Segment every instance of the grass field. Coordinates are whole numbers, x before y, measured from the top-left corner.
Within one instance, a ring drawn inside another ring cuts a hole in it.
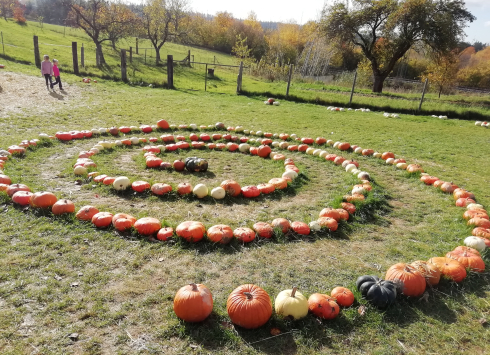
[[[3,354],[35,353],[56,354],[62,352],[86,354],[130,353],[311,354],[345,353],[390,354],[397,353],[486,354],[490,295],[488,272],[470,275],[461,285],[446,281],[429,292],[428,302],[402,297],[384,313],[371,307],[356,293],[356,303],[333,321],[318,321],[311,315],[300,321],[284,320],[274,315],[264,327],[250,332],[231,325],[225,307],[228,294],[241,283],[256,283],[274,298],[279,291],[297,285],[303,293],[326,292],[339,285],[354,289],[357,276],[364,274],[382,275],[391,264],[444,255],[470,234],[452,198],[377,160],[346,152],[372,174],[388,207],[374,209],[367,219],[359,215],[338,233],[322,235],[317,239],[285,238],[243,246],[234,243],[223,247],[204,242],[192,246],[182,242],[152,243],[132,235],[119,235],[112,230],[99,230],[80,222],[15,208],[2,196],[0,235],[0,349]],[[381,112],[331,112],[321,106],[283,101],[280,107],[264,106],[264,97],[249,97],[190,91],[159,90],[103,81],[96,85],[83,85],[76,76],[65,74],[68,95],[76,89],[79,95],[60,107],[53,96],[46,94],[47,104],[54,108],[48,113],[26,104],[23,112],[0,118],[2,148],[45,132],[51,134],[59,130],[128,125],[151,124],[164,117],[171,123],[213,124],[217,121],[263,131],[296,133],[300,136],[321,136],[383,151],[390,150],[412,162],[421,163],[428,172],[473,191],[484,207],[490,204],[489,182],[490,170],[484,159],[490,152],[490,132],[467,121],[434,119],[429,117],[402,115],[400,119],[384,118]],[[110,212],[127,212],[139,216],[155,216],[174,226],[184,219],[200,219],[208,226],[223,221],[234,227],[281,216],[305,220],[315,217],[321,207],[335,204],[338,196],[348,192],[354,180],[334,164],[290,152],[308,179],[286,194],[249,201],[240,200],[217,203],[210,200],[120,196],[103,187],[76,184],[70,168],[78,152],[98,142],[98,138],[40,148],[8,163],[4,171],[16,181],[26,183],[35,190],[50,190],[81,205],[90,202]],[[229,177],[255,184],[281,173],[282,168],[272,162],[238,154],[201,152],[210,162],[213,175],[198,177],[144,169],[141,153],[132,148],[95,156],[100,168],[112,174],[125,174],[131,178],[172,183],[206,181],[210,187]],[[173,295],[184,283],[202,282],[212,290],[215,302],[213,314],[202,324],[189,325],[178,320],[172,310]],[[13,64],[15,71],[38,73],[33,67]],[[169,161],[199,152],[165,154]],[[361,303],[368,307],[364,317],[356,311]],[[269,331],[276,326],[282,335],[273,338]],[[75,341],[67,336],[78,333]]]

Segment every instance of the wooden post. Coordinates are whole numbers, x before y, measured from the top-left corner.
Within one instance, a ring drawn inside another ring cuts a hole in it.
[[[357,76],[357,70],[355,73],[352,87],[351,92],[349,103],[349,106],[351,106],[352,101],[355,88]]]
[[[288,77],[288,82],[287,86],[286,97],[288,97],[289,93],[290,86],[292,74],[293,73],[294,65],[290,65]]]
[[[173,77],[173,55],[167,55],[167,85],[169,89],[173,89],[174,88]]]
[[[33,38],[34,44],[34,49],[35,61],[36,67],[40,68],[41,66],[41,60],[39,50],[38,40],[38,36],[34,36]]]
[[[243,61],[241,61],[240,64],[239,69],[239,73],[237,77],[237,89],[236,91],[238,95],[241,91],[242,83],[243,65]]]
[[[82,42],[81,53],[81,65],[84,69],[85,66],[84,65],[84,45]]]
[[[207,72],[208,68],[208,64],[206,64],[205,67],[205,91],[207,91],[207,74],[208,76]]]
[[[1,30],[0,32],[2,43],[3,51],[3,55],[5,55],[4,44],[3,36],[3,32]]]
[[[129,55],[129,62],[132,63],[132,57],[133,51],[133,47],[130,46]]]
[[[138,37],[136,37],[136,54],[139,54],[138,41]]]
[[[125,49],[121,49],[121,77],[122,81],[127,82],[127,70],[126,55],[126,51]]]
[[[422,96],[419,104],[418,110],[420,113],[421,109],[423,102],[426,90],[428,83],[428,78],[426,78],[426,80],[424,84]]]
[[[73,65],[73,69],[75,74],[78,75],[79,73],[78,59],[77,48],[77,42],[72,42],[72,49]]]
[[[145,65],[147,61],[147,49],[145,49]]]
[[[190,63],[191,54],[191,51],[189,50],[188,49],[188,54],[187,58]]]

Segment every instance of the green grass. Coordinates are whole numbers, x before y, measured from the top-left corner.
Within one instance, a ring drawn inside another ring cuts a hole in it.
[[[49,213],[14,207],[4,195],[0,195],[0,353],[5,354],[31,353],[56,354],[63,352],[87,354],[120,353],[316,354],[343,353],[391,354],[395,353],[486,354],[487,346],[490,292],[489,273],[471,274],[461,285],[445,281],[429,292],[428,302],[402,297],[384,313],[367,304],[356,291],[356,303],[331,321],[319,321],[310,315],[299,321],[284,320],[276,315],[262,328],[250,332],[231,325],[226,312],[226,299],[235,286],[252,282],[264,288],[274,300],[277,293],[294,285],[307,296],[315,292],[327,292],[339,285],[355,289],[355,278],[364,274],[383,276],[389,265],[441,256],[458,245],[472,232],[461,217],[463,209],[455,207],[453,198],[421,183],[416,175],[410,175],[376,159],[343,152],[344,157],[354,158],[375,178],[375,188],[361,213],[335,233],[325,233],[312,238],[278,237],[268,242],[258,240],[250,245],[217,246],[205,241],[193,246],[184,242],[155,243],[130,233],[121,235],[112,230],[98,230],[71,217],[55,218]],[[485,159],[490,155],[490,132],[465,120],[440,120],[425,116],[401,115],[400,119],[386,118],[379,112],[333,112],[314,104],[282,100],[280,107],[263,105],[264,96],[240,96],[190,90],[160,90],[103,80],[90,86],[80,83],[79,77],[64,72],[67,93],[80,92],[65,105],[57,103],[54,97],[46,94],[46,102],[54,111],[29,106],[29,101],[22,96],[24,112],[0,117],[1,149],[35,137],[41,132],[53,134],[60,130],[129,125],[152,124],[163,118],[174,124],[212,124],[220,120],[228,126],[242,125],[249,129],[345,141],[382,152],[389,150],[411,162],[420,163],[428,173],[471,190],[485,207],[490,205],[489,179],[490,169]],[[25,158],[13,159],[3,170],[17,182],[25,182],[35,190],[51,190],[61,198],[70,198],[78,205],[93,204],[107,211],[132,213],[139,217],[154,216],[173,226],[184,220],[197,219],[209,226],[223,221],[234,227],[283,216],[301,220],[314,219],[322,207],[338,205],[339,197],[350,190],[355,180],[334,164],[299,153],[290,153],[304,174],[303,180],[285,193],[249,201],[242,199],[222,201],[168,198],[124,194],[120,196],[107,187],[88,183],[77,184],[70,171],[77,154],[100,140],[96,139],[53,144],[29,151]],[[282,172],[280,164],[236,153],[184,152],[163,154],[168,161],[193,154],[208,158],[212,175],[202,176],[145,169],[140,151],[124,148],[94,156],[101,171],[143,180],[176,183],[185,180],[195,183],[204,179],[210,187],[231,176],[245,185],[265,181]],[[212,290],[215,310],[203,324],[186,324],[178,320],[171,309],[174,293],[187,282],[202,282]],[[38,76],[36,67],[8,61],[8,69]],[[360,304],[368,306],[364,317],[357,312]],[[269,331],[276,326],[282,334],[273,338]],[[78,340],[70,340],[68,334],[79,333]]]

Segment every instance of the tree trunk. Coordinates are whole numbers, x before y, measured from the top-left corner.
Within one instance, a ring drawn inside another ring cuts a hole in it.
[[[111,40],[112,46],[113,49],[116,50],[116,40]]]
[[[382,93],[384,81],[386,77],[385,76],[375,75],[374,78],[373,90],[372,91],[376,93]]]
[[[440,99],[441,95],[443,88],[444,87],[440,86],[439,95],[438,96]]]
[[[156,47],[155,46],[156,56],[156,65],[159,65],[160,59],[160,48]]]
[[[102,51],[102,47],[101,43],[96,43],[97,61],[97,66],[100,66],[106,64],[106,62]]]

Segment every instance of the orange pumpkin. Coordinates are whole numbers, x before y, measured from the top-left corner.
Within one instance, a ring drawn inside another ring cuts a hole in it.
[[[470,209],[472,210],[467,210],[463,213],[463,217],[465,220],[469,220],[475,217],[477,217],[485,219],[489,219],[489,217],[486,211],[487,210],[479,209]]]
[[[469,199],[475,200],[476,199],[474,194],[466,190],[461,188],[458,188],[453,191],[453,196],[455,200],[459,199],[460,198],[471,198]]]
[[[448,193],[453,193],[453,192],[458,186],[450,182],[443,182],[445,183],[441,184],[440,188],[443,192]]]
[[[213,299],[210,290],[205,285],[192,283],[179,289],[174,298],[173,309],[178,318],[188,322],[200,322],[206,319],[211,313],[213,309]]]
[[[257,155],[264,158],[268,157],[271,152],[271,150],[270,146],[266,145],[260,145],[258,148]]]
[[[277,161],[281,160],[285,160],[286,159],[285,155],[281,154],[275,154],[273,158],[273,160]]]
[[[109,177],[104,178],[102,182],[105,185],[112,185],[114,182],[116,178],[115,177],[111,177],[107,176]]]
[[[148,182],[144,181],[134,181],[131,186],[134,191],[141,193],[151,188],[151,186]]]
[[[273,227],[269,224],[265,222],[258,222],[253,225],[253,229],[254,229],[258,236],[265,238],[270,238],[273,236],[274,230],[273,232]]]
[[[418,172],[423,173],[424,171],[422,167],[418,164],[409,164],[406,169],[409,173],[413,173]]]
[[[426,285],[426,281],[423,275],[414,267],[408,264],[403,263],[399,263],[390,267],[387,271],[385,276],[385,280],[387,280],[401,283],[403,288],[401,292],[407,296],[417,297],[422,295],[425,291]]]
[[[473,248],[465,246],[458,246],[452,251],[457,254],[469,253],[474,255],[481,256],[480,252],[477,250]]]
[[[483,260],[480,256],[471,253],[465,252],[461,254],[453,252],[447,252],[446,257],[456,260],[462,264],[466,268],[470,269],[471,271],[482,272],[485,270],[485,264]]]
[[[43,208],[48,208],[52,206],[57,202],[57,198],[53,193],[49,192],[36,192],[32,197],[30,203],[32,207]]]
[[[342,164],[346,159],[344,157],[338,156],[334,159],[334,163],[337,165],[342,165]]]
[[[255,239],[256,233],[252,229],[244,227],[238,227],[240,228],[236,228],[233,232],[233,234],[240,242],[247,243],[251,242]]]
[[[260,194],[260,190],[255,185],[251,185],[249,186],[245,186],[242,188],[242,192],[243,196],[247,198],[251,198],[258,197]]]
[[[342,198],[348,202],[363,201],[365,200],[365,196],[361,194],[354,194],[350,195],[346,195]]]
[[[74,213],[75,211],[75,206],[73,202],[69,200],[65,199],[62,199],[53,204],[52,208],[52,212],[54,215],[58,215],[70,213]]]
[[[122,232],[132,228],[136,222],[136,218],[128,214],[123,213],[119,213],[115,215],[114,214],[112,221],[112,223],[116,230],[120,231]]]
[[[158,240],[165,241],[169,240],[173,235],[174,231],[173,228],[169,227],[164,227],[159,230],[156,237],[157,237]]]
[[[149,217],[145,217],[138,220],[134,223],[134,227],[140,235],[152,235],[158,232],[161,228],[161,224],[159,220],[155,218]]]
[[[288,232],[291,226],[290,227],[290,223],[287,219],[283,218],[277,218],[273,220],[271,224],[273,228],[277,228],[281,230],[284,234]]]
[[[346,202],[342,202],[340,206],[351,214],[354,214],[356,210],[356,208],[354,204]]]
[[[325,319],[334,319],[338,314],[340,309],[338,305],[333,298],[327,295],[318,293],[314,293],[309,297],[308,302],[308,310],[318,317]]]
[[[432,185],[435,181],[440,180],[436,177],[427,175],[424,175],[419,179],[427,185]]]
[[[421,275],[425,278],[427,285],[434,286],[438,284],[440,280],[441,274],[441,273],[437,267],[433,264],[422,261],[418,260],[420,261],[414,261],[411,265],[418,270]]]
[[[168,184],[162,183],[156,183],[151,186],[151,192],[156,195],[163,195],[172,191],[172,186]]]
[[[335,287],[331,292],[331,297],[335,299],[338,305],[345,307],[350,307],[354,302],[355,298],[353,292],[348,289],[344,287]]]
[[[435,265],[439,270],[441,274],[451,279],[456,282],[460,282],[466,278],[467,274],[465,269],[463,265],[459,262],[455,260],[445,257],[434,257],[430,259],[429,258],[428,263]]]
[[[434,182],[433,185],[434,187],[439,188],[443,185],[442,184],[446,183],[445,182],[441,180],[438,180]]]
[[[97,183],[102,183],[105,178],[108,177],[107,175],[103,174],[102,175],[98,175],[92,180]]]
[[[239,183],[233,180],[224,180],[220,185],[225,191],[227,195],[234,197],[240,195],[241,191],[241,187]]]
[[[351,148],[350,143],[346,142],[343,142],[339,144],[338,147],[339,150],[345,151]]]
[[[271,184],[278,190],[286,189],[288,185],[287,182],[287,180],[283,178],[274,178],[269,181],[270,185]]]
[[[320,217],[317,221],[320,225],[320,226],[328,228],[332,232],[337,230],[338,228],[338,223],[335,219],[328,217]]]
[[[284,164],[285,166],[288,165],[295,165],[294,160],[290,158],[288,158],[284,160]]]
[[[32,192],[26,191],[17,191],[12,197],[12,201],[16,204],[20,205],[21,206],[25,206],[29,205],[31,201],[34,194]]]
[[[177,193],[180,195],[184,195],[192,193],[192,185],[188,183],[179,183],[177,187]]]
[[[394,153],[390,152],[386,152],[382,153],[381,159],[383,160],[387,160],[389,158],[395,158],[395,157]]]
[[[107,212],[98,212],[92,217],[91,222],[98,228],[105,228],[111,225],[113,216],[111,213]]]
[[[2,191],[6,192],[9,185],[1,183],[0,184],[0,191]]]
[[[361,153],[362,153],[363,156],[370,156],[374,154],[374,150],[372,149],[363,149]]]
[[[207,231],[207,236],[210,241],[217,243],[223,244],[227,244],[231,241],[233,237],[233,233],[232,229],[228,226],[226,225],[220,224],[210,227]]]
[[[334,219],[338,222],[340,219],[340,213],[335,209],[327,207],[328,208],[325,208],[320,212],[319,217],[329,217]]]
[[[27,185],[21,184],[12,184],[7,187],[6,192],[9,197],[12,197],[16,192],[21,191],[26,191],[30,192],[31,191],[29,187]]]
[[[197,242],[203,239],[206,230],[204,226],[201,222],[193,221],[186,221],[178,225],[176,229],[176,233],[178,236],[183,238],[189,242]]]
[[[298,234],[303,235],[309,235],[311,231],[310,232],[310,228],[307,223],[296,221],[291,223],[291,229]]]
[[[467,225],[471,226],[480,227],[488,229],[490,228],[490,220],[480,217],[474,217],[476,218],[471,218],[467,223]]]
[[[0,183],[8,185],[12,184],[11,183],[11,179],[6,175],[0,174]]]
[[[87,221],[91,221],[93,216],[98,213],[99,213],[99,211],[96,207],[88,205],[86,206],[84,206],[77,212],[76,217],[78,220]]]
[[[267,194],[271,193],[275,191],[275,189],[274,185],[267,183],[264,183],[257,185],[257,187],[262,194]]]
[[[474,236],[476,236],[484,238],[490,238],[490,229],[488,229],[480,227],[477,227],[473,229],[472,234]]]
[[[238,286],[229,296],[227,302],[227,311],[230,318],[233,323],[247,329],[255,329],[265,324],[270,318],[272,314],[272,302],[266,291],[256,285],[250,284]]]
[[[349,212],[344,209],[337,209],[335,210],[339,213],[340,219],[341,220],[347,221],[349,218]]]

